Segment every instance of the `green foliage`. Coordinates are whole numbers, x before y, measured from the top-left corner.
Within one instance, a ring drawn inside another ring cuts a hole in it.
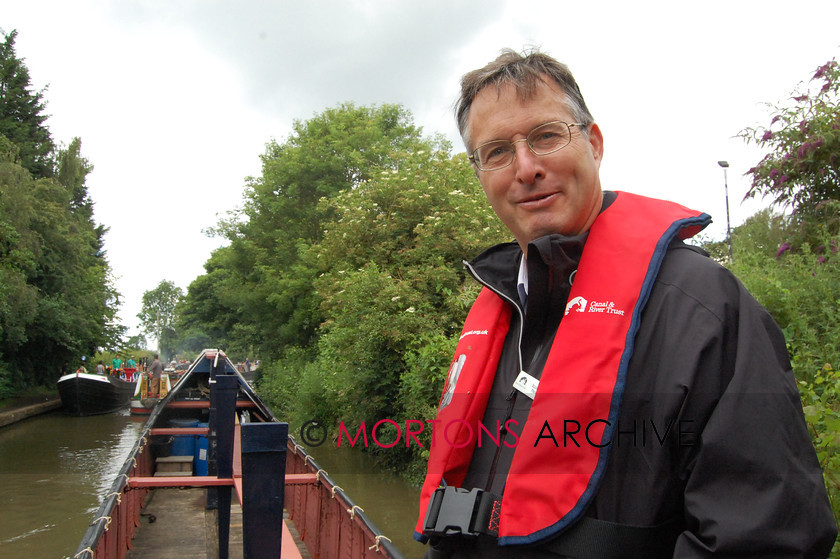
[[[214,256],[213,268],[207,271],[216,287],[198,286],[187,298],[209,296],[219,313],[232,313],[238,318],[235,324],[212,324],[221,328],[230,347],[251,348],[266,360],[276,359],[291,347],[308,347],[322,319],[312,283],[315,276],[313,268],[301,260],[301,255],[322,238],[324,225],[332,219],[332,207],[318,204],[320,200],[357,186],[383,169],[394,168],[390,155],[395,151],[421,148],[424,144],[408,113],[399,106],[360,107],[345,104],[324,112],[305,122],[295,122],[293,132],[284,143],[269,142],[262,157],[262,176],[249,181],[245,194],[246,202],[241,212],[235,213],[214,232],[230,239],[230,247]],[[206,331],[207,326],[199,321],[207,316],[204,303],[190,303],[191,313],[184,325]]]
[[[739,249],[731,268],[745,284],[753,295],[768,309],[785,334],[793,359],[794,369],[799,379],[812,382],[825,363],[840,363],[840,348],[833,341],[840,337],[840,258],[836,252],[840,242],[837,236],[827,238],[816,248],[806,244],[795,251],[787,248],[785,243],[771,255],[765,247],[745,246],[745,241],[739,236]],[[760,219],[753,219],[744,226],[755,229],[768,223]]]
[[[136,334],[125,339],[120,347],[123,349],[134,350],[138,350],[142,349],[146,347],[146,341],[145,337],[141,334]]]
[[[20,164],[8,139],[0,136],[0,153],[7,154],[0,161],[0,357],[6,365],[7,382],[16,387],[53,382],[65,362],[77,362],[79,355],[91,355],[96,347],[112,345],[122,332],[114,322],[117,295],[111,285],[110,270],[102,250],[103,229],[96,226],[92,219],[92,204],[88,199],[83,180],[89,168],[80,154],[81,143],[76,139],[68,149],[59,152],[59,176],[75,176],[71,187],[54,178],[35,179]]]
[[[735,251],[732,267],[751,292],[771,313],[785,334],[795,376],[798,381],[806,418],[823,472],[836,520],[840,521],[840,402],[837,395],[840,388],[840,347],[837,342],[840,337],[840,207],[840,65],[833,59],[817,69],[808,84],[802,84],[792,96],[793,106],[771,106],[771,120],[769,126],[745,129],[740,134],[745,140],[767,150],[767,154],[751,171],[753,182],[747,196],[771,196],[774,203],[793,209],[791,215],[781,216],[767,211],[756,215],[732,234]],[[840,558],[840,543],[836,543],[831,556]]]
[[[105,229],[93,221],[93,203],[88,194],[85,182],[93,167],[81,154],[81,140],[75,137],[66,148],[56,149],[45,124],[43,92],[32,92],[28,69],[16,56],[14,47],[16,32],[11,31],[0,44],[0,393],[16,392],[37,384],[53,385],[65,364],[76,366],[82,355],[91,356],[97,348],[115,348],[126,329],[116,323],[118,297],[103,247]]]
[[[85,180],[92,167],[81,154],[81,141],[76,137],[67,148],[56,150],[45,124],[43,92],[32,92],[28,69],[15,54],[16,31],[11,31],[0,44],[0,386],[3,391],[16,391],[34,384],[52,384],[65,363],[78,363],[80,355],[91,355],[97,347],[113,347],[125,330],[115,320],[118,295],[114,289],[103,247],[104,228],[93,222],[93,204],[88,195]]]
[[[157,287],[144,293],[142,299],[142,310],[136,315],[140,319],[143,332],[153,337],[157,340],[160,352],[167,360],[172,358],[175,354],[176,333],[175,326],[177,321],[176,308],[178,303],[183,297],[183,291],[172,282],[167,280],[162,280]]]
[[[431,143],[425,150],[391,152],[391,167],[379,171],[372,178],[321,202],[318,210],[335,218],[325,224],[323,238],[302,254],[302,261],[317,271],[314,286],[323,319],[309,361],[282,360],[269,366],[259,390],[282,383],[295,387],[288,394],[301,401],[300,407],[287,403],[284,408],[302,421],[316,409],[321,415],[314,417],[336,428],[339,420],[355,430],[364,421],[370,427],[380,419],[390,419],[404,425],[406,420],[433,419],[447,369],[467,311],[478,292],[478,286],[465,273],[460,261],[509,236],[490,208],[464,156],[449,157],[447,145]],[[380,454],[389,464],[418,477],[426,451],[415,445],[398,445]],[[384,441],[394,435],[382,433]]]
[[[205,274],[195,279],[188,287],[186,295],[180,299],[175,309],[177,338],[176,346],[179,352],[195,354],[208,347],[222,347],[234,352],[247,349],[237,346],[236,333],[240,320],[240,308],[239,299],[242,295],[242,286],[239,274],[235,270],[235,262],[236,252],[228,246],[215,250],[205,265]]]
[[[809,232],[810,242],[802,240],[803,223],[801,219],[781,216],[770,211],[762,211],[733,231],[734,258],[731,268],[761,304],[770,312],[785,334],[794,373],[798,383],[808,425],[822,468],[836,518],[840,519],[840,413],[840,372],[840,347],[837,342],[840,334],[840,235],[830,233],[825,225],[812,222],[803,228]]]
[[[19,392],[14,385],[11,376],[4,363],[0,360],[0,402],[1,400],[15,396]]]
[[[804,406],[805,417],[810,429],[829,494],[836,519],[840,520],[840,370],[830,363],[826,363],[817,373],[812,382],[800,381],[799,384]],[[840,555],[837,543],[832,558]]]
[[[769,152],[750,172],[754,181],[746,197],[771,196],[774,203],[792,207],[795,212],[808,215],[819,215],[822,203],[829,200],[840,201],[840,65],[833,59],[817,69],[809,83],[801,86],[792,96],[793,106],[771,106],[770,125],[744,129],[739,136]]]
[[[32,93],[29,72],[22,59],[17,58],[14,45],[17,34],[14,30],[8,34],[3,34],[4,40],[0,45],[0,133],[17,145],[22,166],[36,179],[52,176],[53,172],[52,158],[54,147],[49,131],[44,124],[47,118],[42,91]]]

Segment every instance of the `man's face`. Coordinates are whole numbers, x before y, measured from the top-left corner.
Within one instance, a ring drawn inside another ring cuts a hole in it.
[[[494,211],[510,230],[525,252],[530,241],[549,234],[575,235],[587,231],[600,211],[602,196],[599,177],[599,168],[603,153],[603,141],[599,128],[593,124],[587,137],[579,127],[572,127],[572,143],[557,152],[542,156],[535,155],[524,142],[515,143],[516,157],[511,166],[491,171],[477,170],[477,176]],[[566,95],[546,77],[546,82],[539,85],[531,98],[522,101],[512,85],[504,85],[498,94],[496,88],[491,86],[480,91],[472,103],[468,125],[473,148],[493,140],[517,140],[525,138],[532,129],[547,122],[560,120],[570,124],[576,122],[565,102]]]

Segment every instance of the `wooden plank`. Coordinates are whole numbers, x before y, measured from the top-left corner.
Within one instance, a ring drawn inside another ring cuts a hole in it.
[[[145,476],[130,476],[128,480],[128,486],[132,488],[177,487],[193,487],[234,486],[241,483],[241,478],[219,478],[215,476],[157,476],[153,477]],[[296,486],[313,485],[317,483],[316,478],[316,474],[287,474],[285,480],[285,484],[289,486]]]
[[[176,487],[199,487],[230,486],[234,484],[233,479],[229,478],[219,478],[216,476],[181,476],[145,477],[136,476],[128,478],[128,486],[132,488],[139,488],[144,487],[153,488]]]
[[[318,546],[319,542],[318,538],[321,501],[320,494],[320,485],[305,485],[304,490],[307,495],[306,500],[306,507],[302,514],[304,521],[305,529],[300,530],[302,540],[312,552],[314,556],[321,557],[321,551]],[[300,526],[296,520],[296,526]]]
[[[169,455],[171,456],[159,457],[156,460],[156,466],[160,466],[162,464],[178,464],[187,463],[192,464],[194,457],[191,455]]]
[[[170,477],[177,477],[181,479],[192,476],[192,472],[184,471],[180,472],[176,471],[170,471],[166,472],[157,472],[153,475],[157,478]]]
[[[134,538],[132,550],[127,555],[128,559],[206,559],[207,555],[206,549],[204,491],[196,489],[157,489],[149,494],[141,521],[141,525]]]
[[[205,435],[209,434],[209,427],[167,427],[165,428],[153,428],[149,431],[151,435]]]
[[[209,400],[177,400],[167,404],[166,408],[181,409],[209,409],[210,405]],[[257,406],[252,400],[237,400],[236,405],[237,409],[248,408],[256,408]]]
[[[341,516],[344,511],[341,502],[335,497],[330,495],[328,500],[322,507],[321,532],[321,541],[319,547],[322,553],[322,557],[339,557],[339,544],[341,536]],[[322,493],[327,496],[326,490]]]

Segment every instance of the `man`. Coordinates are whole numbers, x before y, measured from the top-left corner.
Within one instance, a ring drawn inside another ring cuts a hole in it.
[[[154,358],[149,368],[149,372],[151,379],[149,394],[150,397],[160,397],[160,390],[161,376],[164,368],[163,364],[159,359],[159,355],[154,353]]]
[[[577,558],[826,557],[837,533],[817,460],[806,428],[783,337],[772,319],[727,270],[682,241],[709,224],[709,216],[672,203],[601,189],[599,171],[604,151],[604,140],[568,68],[544,54],[506,51],[495,61],[464,76],[456,112],[460,130],[478,178],[493,209],[517,241],[491,248],[466,266],[484,287],[467,318],[438,410],[415,538],[431,543],[428,557],[573,557]]]

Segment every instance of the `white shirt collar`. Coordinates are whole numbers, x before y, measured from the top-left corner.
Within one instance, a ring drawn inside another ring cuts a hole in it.
[[[526,257],[524,252],[520,261],[517,282],[517,290],[520,295],[520,299],[527,299],[528,291],[528,272],[526,264]],[[526,301],[522,300],[523,306]],[[522,297],[524,292],[524,298]]]

